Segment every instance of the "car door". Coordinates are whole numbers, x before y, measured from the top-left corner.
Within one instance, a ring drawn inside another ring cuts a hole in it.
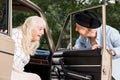
[[[112,77],[108,77],[112,74],[108,72],[110,71],[111,72],[111,57],[110,57],[109,53],[106,52],[106,49],[103,48],[103,52],[101,49],[93,50],[89,49],[85,50],[73,49],[73,47],[75,44],[76,39],[80,36],[76,31],[75,33],[75,26],[74,15],[80,12],[85,10],[89,10],[94,12],[98,12],[99,13],[98,15],[102,16],[101,21],[104,25],[103,26],[103,39],[105,40],[105,36],[104,38],[105,32],[104,34],[105,26],[105,13],[105,5],[97,5],[92,7],[83,9],[70,13],[69,13],[63,26],[63,28],[60,34],[53,57],[53,62],[55,66],[56,64],[57,73],[59,73],[58,78],[63,79],[70,80],[68,79],[79,80],[104,80],[106,77],[106,80],[108,80]],[[104,75],[103,67],[106,71],[107,75]],[[110,59],[108,60],[104,60],[106,57]],[[103,41],[104,44],[106,42],[104,41]],[[105,44],[102,46],[106,46]],[[110,66],[109,67],[109,68],[106,67]],[[107,65],[104,64],[106,63]]]
[[[42,79],[43,80],[50,80],[51,76],[51,69],[52,61],[52,57],[54,50],[54,44],[52,40],[51,33],[50,33],[48,25],[47,26],[44,31],[45,35],[43,35],[40,41],[40,45],[38,49],[36,50],[35,55],[31,56],[31,58],[29,64],[28,63],[25,67],[25,71],[30,72],[32,72],[38,74]],[[12,19],[13,27],[14,27],[18,26],[23,23],[25,19],[29,16],[33,16],[35,15],[40,16],[46,20],[46,22],[47,22],[46,18],[43,12],[39,6],[38,6],[34,3],[28,0],[13,0],[13,21]]]
[[[10,79],[12,68],[14,52],[14,42],[11,37],[12,29],[12,28],[16,28],[14,27],[18,26],[24,22],[25,18],[27,18],[29,16],[37,15],[42,17],[47,21],[40,7],[39,7],[34,3],[28,0],[0,0],[0,30],[4,30],[0,32],[0,80],[10,80]],[[53,54],[54,48],[54,46],[49,29],[49,27],[47,26],[44,31],[45,31],[45,34],[40,42],[41,45],[36,52],[34,56],[31,56],[31,59],[29,64],[25,67],[26,71],[30,72],[34,72],[41,76],[43,80],[50,79],[51,64],[52,58],[51,58]],[[7,33],[4,33],[5,30],[7,30]],[[44,68],[39,68],[42,66]]]
[[[12,20],[11,22],[12,16],[11,18],[12,12],[11,10],[12,2],[11,0],[6,1],[8,0],[0,0],[0,31],[1,29],[0,36],[0,80],[10,80],[11,73],[12,69],[13,60],[14,46],[14,42],[11,37],[11,31],[12,25],[11,27],[12,23]],[[6,30],[8,31],[4,33],[5,30]]]

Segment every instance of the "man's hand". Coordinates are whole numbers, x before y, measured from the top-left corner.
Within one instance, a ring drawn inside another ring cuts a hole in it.
[[[92,50],[94,50],[98,48],[101,48],[101,46],[97,44],[96,44],[92,46]]]
[[[117,54],[112,50],[107,50],[110,55],[115,56]]]

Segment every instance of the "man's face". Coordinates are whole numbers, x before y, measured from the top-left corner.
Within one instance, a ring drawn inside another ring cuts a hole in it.
[[[76,25],[76,29],[75,30],[81,35],[79,36],[85,37],[89,37],[90,35],[91,30],[78,24],[77,22]]]
[[[77,23],[76,24],[76,28],[75,29],[80,35],[81,36],[86,37],[88,33],[88,28],[86,28],[82,26]]]

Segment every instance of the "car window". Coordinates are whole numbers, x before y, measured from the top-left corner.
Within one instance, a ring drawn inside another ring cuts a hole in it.
[[[61,43],[60,41],[59,49],[66,49],[73,46],[76,38],[77,38],[78,35],[75,31],[75,27],[74,23],[71,27],[70,24],[72,23],[68,23],[68,24],[65,29],[63,33]],[[71,39],[71,37],[72,37],[72,38]]]
[[[63,25],[63,30],[61,32],[57,43],[56,50],[56,51],[59,50],[64,50],[68,49],[66,50],[72,49],[72,48],[75,44],[76,41],[79,36],[80,36],[78,32],[77,33],[75,29],[76,27],[74,18],[74,14],[78,14],[76,13],[81,11],[83,10],[79,10],[77,11],[76,11],[68,15],[64,26]],[[102,22],[102,7],[101,6],[99,7],[98,5],[98,8],[92,9],[90,9],[90,11],[95,12],[99,17]]]
[[[8,12],[7,9],[7,5],[5,4],[7,4],[6,0],[2,1],[0,0],[0,30],[4,30],[3,31],[8,29],[7,23],[8,19],[7,17],[8,15],[7,16]]]

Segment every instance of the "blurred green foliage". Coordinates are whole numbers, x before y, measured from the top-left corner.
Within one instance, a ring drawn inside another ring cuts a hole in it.
[[[44,12],[48,22],[48,24],[51,30],[52,36],[55,42],[56,45],[57,41],[57,40],[59,36],[64,23],[67,16],[70,12],[76,11],[82,9],[87,8],[98,5],[103,4],[98,1],[100,0],[89,0],[89,3],[84,3],[85,0],[83,0],[81,3],[80,0],[39,0],[41,1],[37,0],[30,0],[32,1],[38,5],[39,6],[40,6],[43,11]],[[120,31],[120,21],[119,23],[120,19],[120,14],[119,16],[120,10],[119,12],[120,8],[120,2],[116,2],[115,4],[107,3],[108,5],[107,4],[107,9],[105,10],[107,10],[106,14],[107,18],[106,21],[107,19],[107,24],[112,26],[116,28]]]
[[[86,0],[81,0],[83,1],[79,0],[30,0],[32,1],[40,7],[44,13],[47,19],[48,25],[50,28],[51,34],[53,38],[53,39],[56,46],[57,41],[61,31],[66,18],[68,14],[74,11],[75,11],[87,8],[98,5],[103,4],[98,0],[89,0],[89,3],[85,3]],[[119,16],[120,10],[119,12],[120,8],[120,2],[118,1],[114,4],[112,4],[108,2],[107,5],[107,13],[106,11],[107,15],[106,13],[107,18],[106,21],[107,19],[107,24],[116,28],[120,31],[120,14]],[[22,18],[23,20],[26,15],[22,14]],[[14,17],[18,18],[20,17],[16,17],[21,15],[14,15]],[[99,16],[101,17],[100,14]],[[26,14],[28,15],[30,14]]]

